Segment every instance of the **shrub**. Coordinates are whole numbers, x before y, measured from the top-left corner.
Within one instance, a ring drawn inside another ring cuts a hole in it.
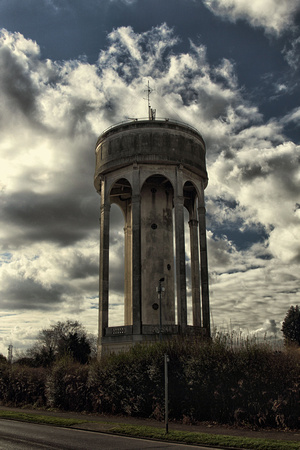
[[[64,410],[79,411],[84,411],[89,409],[90,395],[88,384],[88,377],[89,367],[73,361],[73,359],[69,357],[62,358],[54,364],[47,378],[47,406],[59,408]]]
[[[45,384],[46,378],[46,371],[42,368],[34,368],[7,364],[6,367],[1,367],[0,382],[0,397],[3,403],[18,406],[30,405],[37,406],[45,406],[46,404]]]
[[[3,403],[16,405],[33,404],[45,405],[67,410],[129,415],[143,417],[153,417],[161,421],[164,416],[164,353],[169,355],[169,419],[183,420],[187,423],[206,421],[260,427],[299,428],[300,406],[299,386],[300,382],[300,352],[289,348],[281,352],[274,352],[270,347],[247,341],[238,348],[228,344],[223,338],[212,341],[200,341],[196,339],[178,339],[150,345],[137,345],[125,353],[106,356],[100,361],[95,361],[88,365],[82,365],[68,357],[61,358],[50,368],[45,369],[14,365],[5,362],[0,364],[0,399]]]
[[[94,411],[101,412],[143,416],[144,417],[149,417],[156,405],[161,388],[163,366],[158,357],[160,352],[158,347],[148,347],[141,345],[137,345],[128,352],[109,356],[103,360],[92,365],[90,373],[89,385],[93,391],[92,402],[92,407]]]

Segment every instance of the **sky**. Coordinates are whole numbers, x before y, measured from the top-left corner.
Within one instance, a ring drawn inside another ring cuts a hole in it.
[[[8,345],[13,344],[15,355],[34,344],[38,331],[64,320],[79,320],[91,334],[98,331],[99,212],[100,199],[93,186],[95,158],[94,151],[97,138],[107,127],[133,117],[147,117],[146,87],[148,80],[152,89],[151,106],[157,110],[157,117],[180,120],[197,128],[206,142],[209,182],[206,192],[208,254],[212,327],[220,331],[281,338],[281,324],[290,306],[300,304],[300,103],[300,0],[151,0],[0,0],[0,7],[0,196],[0,352],[6,356]],[[110,267],[110,325],[122,325],[123,273],[123,225],[119,211],[112,208]]]

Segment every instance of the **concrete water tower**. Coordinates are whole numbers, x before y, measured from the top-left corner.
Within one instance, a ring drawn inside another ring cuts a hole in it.
[[[101,134],[96,145],[95,187],[101,198],[100,229],[99,333],[98,346],[99,354],[124,350],[138,342],[146,342],[169,338],[176,335],[210,335],[209,297],[204,192],[208,181],[206,169],[205,144],[199,132],[191,126],[171,120],[155,120],[155,114],[149,105],[149,120],[135,120],[113,126]],[[109,327],[109,244],[110,210],[112,204],[117,204],[121,209],[125,218],[124,237],[125,246],[124,301],[124,326]],[[187,291],[185,233],[185,209],[187,210],[190,235],[191,287],[193,325],[187,325]]]

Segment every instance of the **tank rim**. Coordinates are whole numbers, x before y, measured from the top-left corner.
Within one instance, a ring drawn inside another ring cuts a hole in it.
[[[144,124],[150,124],[155,126],[156,123],[160,124],[164,123],[181,127],[185,128],[194,133],[201,139],[205,148],[205,143],[203,138],[201,134],[198,129],[184,122],[172,119],[164,118],[158,118],[154,120],[150,120],[146,118],[137,118],[133,119],[129,119],[110,126],[103,131],[100,135],[97,140],[96,149],[100,141],[106,138],[109,134],[115,130],[124,126],[126,127],[130,125],[136,125],[138,126]]]

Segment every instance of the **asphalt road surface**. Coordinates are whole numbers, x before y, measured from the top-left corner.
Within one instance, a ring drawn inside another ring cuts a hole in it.
[[[175,449],[179,450],[197,448],[198,450],[202,447],[161,442],[117,436],[106,434],[65,428],[61,428],[45,425],[40,425],[9,420],[0,420],[0,450],[32,450],[41,449],[72,450],[121,450],[126,449],[130,450],[139,449]]]

